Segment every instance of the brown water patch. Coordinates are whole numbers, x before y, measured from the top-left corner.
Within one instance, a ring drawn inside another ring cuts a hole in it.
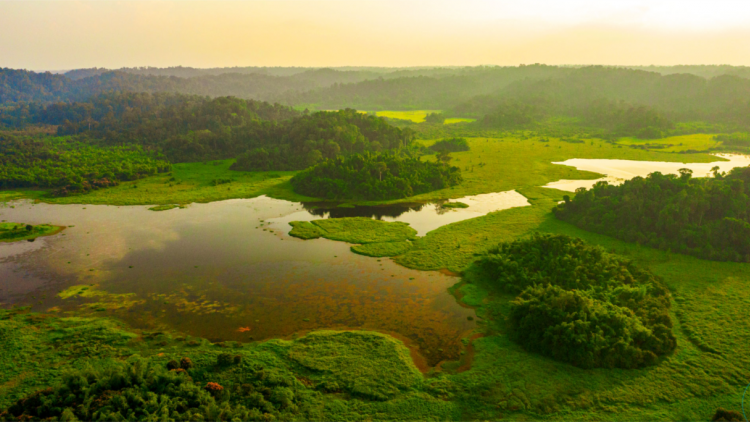
[[[475,312],[458,304],[447,289],[457,282],[456,278],[439,272],[422,272],[402,267],[387,259],[380,260],[351,253],[347,244],[322,239],[307,241],[292,238],[267,221],[301,211],[299,204],[265,198],[192,205],[178,212],[155,213],[144,207],[123,207],[38,204],[0,210],[3,219],[22,218],[31,224],[50,222],[74,227],[66,229],[66,236],[48,237],[34,244],[0,246],[0,272],[9,276],[0,282],[14,289],[0,291],[0,303],[32,305],[34,310],[59,309],[59,314],[84,314],[118,317],[137,328],[176,331],[217,341],[253,341],[289,336],[295,333],[319,329],[358,329],[391,333],[409,341],[428,366],[459,358],[462,337],[476,326],[466,318]],[[115,306],[94,306],[108,296],[59,298],[57,293],[73,285],[93,285],[108,295],[128,295],[134,304],[126,310]]]

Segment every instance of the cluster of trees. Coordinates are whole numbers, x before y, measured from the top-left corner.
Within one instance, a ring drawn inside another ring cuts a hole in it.
[[[725,149],[735,151],[742,151],[750,154],[750,133],[744,132],[736,132],[729,134],[723,134],[715,136],[714,140],[722,142],[721,149]]]
[[[600,181],[589,190],[579,188],[573,200],[566,196],[564,203],[557,206],[554,211],[557,217],[589,231],[597,232],[628,241],[712,260],[750,262],[750,168],[735,168],[728,174],[720,173],[714,168],[714,178],[692,178],[692,172],[688,169],[681,170],[679,175],[666,175],[656,172],[645,178],[637,177],[616,187]]]
[[[5,134],[0,132],[0,188],[28,188],[32,187],[57,188],[52,192],[57,195],[63,195],[116,185],[120,181],[136,179],[161,172],[169,172],[172,165],[159,154],[136,145],[104,147],[97,147],[64,137],[44,137],[38,138]]]
[[[449,138],[438,141],[428,148],[434,152],[454,152],[469,151],[470,148],[465,138]]]
[[[389,153],[365,153],[327,160],[294,176],[291,180],[294,191],[300,194],[314,197],[344,200],[356,199],[363,200],[387,200],[404,198],[456,185],[462,181],[460,169],[449,165],[445,162],[425,162],[417,158]]]
[[[0,414],[2,420],[130,421],[139,420],[163,420],[258,421],[306,419],[305,415],[317,394],[293,377],[286,377],[243,362],[230,355],[228,361],[220,359],[216,367],[194,367],[189,359],[183,358],[181,363],[189,364],[168,369],[145,360],[123,363],[114,363],[111,368],[98,370],[86,369],[66,374],[61,384],[35,393],[18,401]],[[242,372],[242,384],[222,385],[212,377],[217,369],[237,364]]]
[[[482,255],[475,264],[488,282],[505,292],[518,295],[511,305],[509,320],[511,338],[528,350],[584,368],[605,367],[636,368],[654,364],[658,358],[674,350],[676,343],[669,314],[670,302],[669,292],[653,275],[630,262],[604,252],[601,248],[587,245],[581,240],[562,235],[543,235],[538,233],[530,238],[501,244]]]

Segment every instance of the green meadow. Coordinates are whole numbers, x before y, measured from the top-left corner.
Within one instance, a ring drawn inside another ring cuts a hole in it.
[[[440,113],[442,110],[409,110],[407,111],[377,111],[376,115],[380,117],[385,117],[393,119],[406,120],[416,123],[423,123],[427,115],[431,113]],[[467,118],[446,118],[444,122],[445,125],[474,122],[477,119]]]
[[[620,138],[617,143],[624,146],[641,147],[667,152],[698,151],[708,151],[721,145],[721,142],[714,139],[716,135],[708,134],[694,134],[690,135],[685,135],[649,140],[645,140],[633,138]]]

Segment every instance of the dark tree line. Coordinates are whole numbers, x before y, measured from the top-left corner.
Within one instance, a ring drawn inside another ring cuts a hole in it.
[[[294,176],[291,180],[295,192],[307,196],[331,199],[348,200],[352,199],[369,200],[381,200],[400,199],[456,185],[463,181],[459,168],[440,163],[422,161],[417,158],[387,153],[373,154],[367,153],[327,160]]]
[[[587,245],[581,240],[561,235],[543,235],[538,233],[530,238],[501,244],[489,250],[476,261],[475,268],[490,284],[505,292],[518,295],[511,303],[509,322],[511,330],[510,337],[526,349],[584,368],[604,367],[635,368],[655,364],[658,358],[674,350],[676,343],[669,314],[670,300],[668,291],[655,276],[630,262],[605,252],[601,248]]]
[[[568,198],[553,211],[557,217],[584,229],[632,242],[712,260],[750,262],[750,168],[736,168],[727,174],[716,173],[714,178],[692,178],[690,170],[684,169],[679,176],[653,173],[646,178],[637,177],[618,186],[613,186],[603,182],[596,183],[590,190],[579,189],[573,199]]]

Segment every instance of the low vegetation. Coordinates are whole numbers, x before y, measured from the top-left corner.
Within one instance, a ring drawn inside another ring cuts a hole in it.
[[[316,220],[309,222],[290,222],[293,228],[289,235],[304,239],[312,239],[322,237],[333,240],[359,244],[377,244],[385,242],[397,242],[415,239],[417,232],[406,223],[400,222],[386,222],[365,217],[350,217],[346,218],[336,218]]]
[[[635,178],[618,186],[612,186],[604,182],[597,183],[591,190],[579,189],[573,199],[568,198],[555,209],[555,215],[582,228],[629,241],[714,260],[750,262],[750,168],[737,168],[726,174],[721,174],[716,169],[714,178],[691,178],[691,170],[682,170],[680,176],[652,173],[646,178]]]
[[[43,225],[35,225],[18,223],[0,222],[0,242],[11,242],[23,240],[32,240],[38,237],[53,235],[64,229],[58,226],[42,224]]]
[[[328,160],[296,175],[290,181],[296,193],[308,196],[341,200],[390,200],[404,198],[457,185],[462,181],[461,170],[444,162],[438,163],[422,161],[418,158],[405,157],[393,154],[366,154]]]

